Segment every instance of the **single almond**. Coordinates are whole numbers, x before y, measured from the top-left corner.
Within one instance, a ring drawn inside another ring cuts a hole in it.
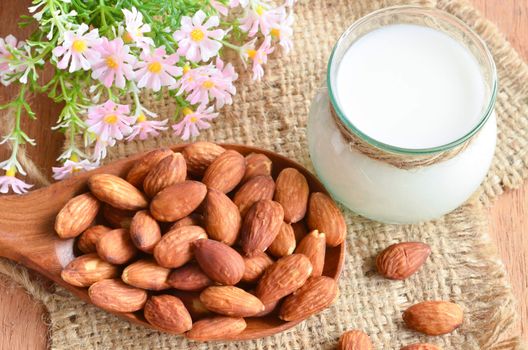
[[[156,295],[150,297],[146,303],[144,309],[144,314],[145,318],[150,324],[167,332],[178,334],[184,333],[192,328],[192,321],[191,316],[182,301],[178,297],[171,295]]]
[[[74,197],[67,202],[57,215],[55,222],[55,230],[61,239],[73,238],[78,236],[91,225],[98,213],[100,206],[99,202],[91,193],[85,193]]]
[[[107,203],[116,208],[126,210],[137,210],[145,208],[148,206],[148,201],[144,194],[131,184],[119,177],[109,174],[94,174],[88,180],[88,185],[93,195],[103,202]]]
[[[236,242],[239,234],[241,223],[241,218],[240,213],[237,207],[226,194],[217,190],[210,188],[206,196],[203,209],[205,228],[210,238],[224,243],[231,246]]]
[[[96,252],[96,244],[99,239],[107,232],[111,231],[112,229],[103,225],[97,225],[88,228],[82,233],[77,242],[77,246],[80,251],[86,254]]]
[[[223,316],[217,316],[200,320],[194,323],[192,329],[185,334],[186,337],[193,340],[206,341],[220,340],[233,338],[244,331],[247,325],[244,318]]]
[[[128,230],[124,229],[115,229],[108,232],[102,236],[96,244],[96,249],[99,256],[104,260],[112,264],[119,265],[127,263],[135,257],[137,253],[137,249],[132,242]]]
[[[62,270],[61,275],[62,279],[73,286],[82,287],[87,287],[100,280],[110,278],[118,277],[118,268],[115,266],[107,262],[100,259],[95,252],[77,257],[73,260]]]
[[[284,210],[284,220],[289,223],[297,222],[304,218],[307,208],[309,193],[309,187],[306,179],[304,175],[294,168],[284,168],[279,174],[276,180],[276,186],[274,200],[281,204]]]
[[[179,290],[188,291],[200,291],[214,283],[201,269],[196,263],[191,263],[186,265],[172,271],[169,276],[167,281],[171,287]]]
[[[340,338],[338,343],[337,350],[373,350],[373,345],[370,338],[367,334],[362,331],[358,330],[351,330],[342,334]]]
[[[245,158],[239,153],[233,150],[227,150],[217,157],[206,170],[202,181],[208,188],[212,188],[225,193],[232,191],[240,182],[245,173]]]
[[[310,195],[309,205],[307,219],[308,228],[312,231],[317,230],[320,232],[324,232],[326,236],[326,244],[331,247],[337,246],[344,242],[346,235],[346,224],[343,215],[332,199],[323,193],[317,192]]]
[[[261,200],[254,204],[247,213],[243,222],[240,235],[241,239],[240,242],[242,249],[246,255],[251,256],[259,252],[265,251],[275,239],[279,232],[283,221],[283,209],[279,203],[269,200]]]
[[[376,263],[378,272],[382,275],[390,279],[403,280],[409,277],[420,269],[431,253],[431,249],[429,245],[419,242],[407,242],[390,245],[377,256]]]
[[[206,308],[199,299],[200,293],[196,292],[192,292],[176,290],[170,292],[179,298],[184,304],[186,308],[190,314],[193,320],[196,321],[208,317],[213,316],[213,313]]]
[[[202,177],[205,171],[218,156],[225,152],[224,148],[220,146],[210,142],[196,142],[187,146],[186,146],[182,152],[183,155],[187,164],[187,168],[190,173],[195,176]]]
[[[130,227],[132,219],[136,211],[132,211],[115,208],[107,204],[104,204],[102,212],[104,218],[110,227],[114,228],[123,228],[127,229]]]
[[[426,343],[415,343],[417,344],[413,344],[402,347],[400,350],[442,350],[441,348],[435,345]]]
[[[161,148],[149,152],[136,162],[129,171],[126,177],[126,181],[136,187],[140,188],[143,183],[145,178],[150,170],[156,166],[162,159],[174,153],[173,151],[167,148]]]
[[[274,262],[265,252],[259,252],[251,257],[243,257],[245,266],[245,270],[242,279],[243,282],[252,283],[258,281],[263,274],[266,269],[271,266]]]
[[[171,225],[169,230],[171,230],[184,226],[199,226],[203,227],[205,226],[203,216],[197,213],[193,213],[183,218],[178,220]]]
[[[271,200],[273,199],[275,188],[275,184],[271,176],[256,176],[244,183],[236,193],[233,200],[243,218],[249,209],[257,202],[264,199]]]
[[[338,289],[337,282],[332,278],[325,276],[310,277],[303,286],[302,286],[291,295],[285,298],[280,310],[279,317],[283,320],[288,321],[303,320],[311,315],[321,311],[331,305],[337,297]]]
[[[150,212],[153,217],[159,221],[166,222],[170,222],[178,220],[190,214],[201,204],[207,193],[207,189],[205,185],[196,181],[185,181],[166,188],[157,194],[152,200],[150,206]]]
[[[254,177],[259,176],[271,176],[272,170],[272,162],[266,155],[258,153],[251,153],[245,157],[246,161],[246,170],[242,182],[245,182]]]
[[[268,249],[269,253],[275,257],[279,258],[284,256],[291,255],[294,251],[296,247],[296,243],[295,236],[293,229],[291,225],[285,222],[284,221],[281,225],[279,232],[274,240]]]
[[[121,277],[124,282],[135,287],[147,290],[152,290],[157,291],[170,288],[170,284],[166,283],[171,270],[160,266],[152,259],[141,259],[129,265],[124,269]]]
[[[185,181],[187,174],[187,169],[185,160],[181,153],[173,153],[163,159],[155,166],[151,169],[145,178],[143,184],[143,188],[148,197],[152,197],[165,188],[178,183]]]
[[[168,268],[177,268],[182,266],[188,262],[193,258],[193,250],[192,243],[201,239],[206,239],[207,235],[204,229],[198,226],[184,226],[173,230],[172,230],[165,234],[155,247],[153,251],[154,257],[159,265]]]
[[[308,234],[308,230],[304,221],[300,221],[300,222],[293,223],[291,224],[296,238],[297,245],[299,244],[304,237]]]
[[[313,268],[312,275],[310,276],[321,276],[323,271],[325,261],[326,247],[326,238],[324,233],[319,233],[316,229],[309,234],[304,237],[296,248],[295,253],[304,254],[309,258]]]
[[[148,211],[144,210],[142,211],[138,211],[134,216],[131,222],[130,229],[130,234],[133,244],[140,250],[151,254],[155,246],[161,239],[161,231],[159,225],[155,219],[150,215]]]
[[[130,286],[118,279],[104,279],[92,284],[88,290],[88,294],[92,303],[97,306],[107,311],[120,313],[127,312],[134,312],[143,308],[147,299],[147,292],[144,290]]]
[[[232,286],[211,286],[202,291],[200,295],[200,300],[206,308],[216,313],[228,316],[239,317],[250,317],[264,311],[265,307],[263,303],[256,297],[240,288]]]
[[[292,293],[304,285],[312,271],[312,267],[310,261],[305,255],[299,254],[293,254],[280,259],[267,269],[261,279],[256,289],[256,296],[265,304],[282,298]]]
[[[244,261],[241,255],[232,248],[225,244],[214,240],[202,239],[194,242],[194,254],[197,261],[204,273],[215,282],[226,285],[235,285],[241,280],[245,269]]]
[[[463,311],[461,307],[455,303],[444,301],[426,301],[409,307],[403,314],[403,319],[408,328],[432,336],[447,334],[453,331],[463,323]]]

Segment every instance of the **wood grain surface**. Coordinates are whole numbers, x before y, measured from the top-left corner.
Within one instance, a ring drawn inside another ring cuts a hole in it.
[[[528,274],[528,247],[523,238],[523,234],[528,228],[528,184],[521,189],[504,194],[489,211],[490,221],[490,231],[508,271],[516,295],[519,302],[519,311],[522,317],[522,331],[524,338],[528,339]],[[16,286],[4,277],[0,277],[0,349],[22,350],[27,349],[36,350],[48,348],[46,318],[46,314],[43,306],[32,300],[24,290]],[[528,0],[470,0],[485,16],[498,25],[516,49],[528,60]],[[60,151],[62,140],[61,135],[50,132],[49,128],[53,123],[60,108],[44,97],[34,97],[32,104],[39,118],[39,122],[25,122],[24,129],[37,140],[38,146],[29,149],[28,154],[33,158],[46,174],[50,175],[50,169]],[[23,38],[27,31],[21,30],[16,25],[18,15],[24,13],[31,0],[0,0],[0,38],[10,33]],[[13,96],[13,88],[1,88],[0,89],[0,103]],[[0,159],[5,159],[8,152],[5,146],[0,146]]]

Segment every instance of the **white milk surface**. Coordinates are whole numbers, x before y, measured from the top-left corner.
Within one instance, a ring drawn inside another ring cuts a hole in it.
[[[353,44],[345,54],[338,68],[336,84],[338,102],[345,115],[357,129],[376,140],[397,147],[416,149],[440,146],[456,140],[474,128],[480,119],[485,97],[485,85],[479,65],[469,50],[446,34],[424,26],[408,24],[398,24],[386,26],[368,33]]]

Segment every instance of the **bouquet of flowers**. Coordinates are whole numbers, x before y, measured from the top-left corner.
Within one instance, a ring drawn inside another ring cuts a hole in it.
[[[20,26],[26,26],[36,21],[38,28],[26,41],[20,41],[11,35],[0,39],[0,82],[6,86],[16,82],[20,85],[18,94],[12,101],[0,106],[5,118],[13,118],[12,127],[0,142],[8,143],[12,152],[7,160],[0,162],[0,193],[14,192],[21,194],[33,186],[19,178],[27,174],[19,161],[20,145],[36,143],[21,128],[21,118],[37,118],[27,101],[28,93],[44,93],[64,106],[54,128],[66,134],[68,148],[56,159],[62,164],[53,168],[54,179],[63,179],[77,172],[95,168],[106,157],[107,149],[122,140],[145,139],[169,128],[184,140],[194,137],[202,130],[210,127],[210,121],[217,117],[219,108],[232,103],[236,90],[234,82],[239,77],[233,65],[222,60],[225,51],[233,49],[251,72],[254,80],[260,80],[264,73],[263,67],[270,53],[279,48],[287,53],[292,48],[293,0],[276,5],[268,0],[34,0],[29,10],[32,16],[22,16]],[[142,89],[150,89],[154,95],[168,94],[178,105],[176,114],[163,120],[143,106],[139,96]],[[54,68],[53,78],[43,83],[39,76],[45,65]],[[80,135],[93,154],[87,154],[79,149],[74,141]],[[133,103],[129,105],[119,103],[125,95],[132,97]]]

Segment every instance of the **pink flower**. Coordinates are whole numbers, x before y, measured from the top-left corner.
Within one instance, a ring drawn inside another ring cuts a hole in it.
[[[33,187],[33,185],[27,183],[15,177],[16,171],[13,167],[12,169],[7,170],[5,175],[0,177],[0,193],[8,193],[10,189],[15,193],[20,194],[27,192],[29,188]]]
[[[97,136],[98,141],[102,141],[111,145],[115,144],[115,140],[122,140],[124,136],[130,134],[132,130],[131,124],[133,123],[135,118],[127,115],[131,111],[128,105],[117,104],[110,100],[101,105],[90,107],[88,111],[88,118],[86,122],[89,127],[88,131],[95,133]]]
[[[98,79],[107,87],[111,87],[113,83],[119,88],[124,88],[126,83],[125,77],[129,80],[134,78],[133,66],[135,63],[135,57],[129,53],[130,49],[128,46],[124,45],[123,40],[119,38],[109,41],[105,36],[96,47],[97,50],[101,56],[92,64],[92,78]]]
[[[175,135],[179,135],[184,140],[188,140],[191,136],[195,137],[200,134],[200,130],[207,129],[211,126],[209,122],[218,116],[218,113],[213,113],[213,107],[206,108],[205,106],[201,105],[194,111],[186,106],[183,110],[183,114],[184,116],[182,120],[176,124],[172,126]]]
[[[6,86],[10,84],[13,80],[11,76],[12,74],[24,71],[27,67],[25,65],[21,65],[17,67],[13,67],[10,63],[12,63],[15,58],[9,50],[21,49],[25,44],[24,40],[17,43],[17,39],[12,35],[9,35],[4,38],[0,38],[0,82]]]
[[[266,36],[269,34],[272,28],[278,27],[281,20],[285,15],[285,11],[284,7],[273,8],[269,8],[263,4],[258,4],[250,9],[246,10],[246,16],[241,19],[241,24],[240,28],[247,33],[251,37],[256,35],[260,26],[260,31]]]
[[[96,60],[99,56],[99,54],[94,48],[98,41],[98,29],[95,29],[87,33],[89,27],[84,23],[79,26],[76,34],[72,31],[65,31],[62,45],[53,49],[53,55],[58,58],[62,55],[62,59],[57,64],[58,69],[65,69],[69,66],[69,72],[74,72],[80,69],[87,70],[91,68],[91,62]]]
[[[144,140],[151,136],[158,136],[159,132],[157,131],[167,130],[167,126],[168,120],[166,119],[161,121],[155,120],[148,120],[142,111],[136,118],[136,123],[132,126],[133,130],[131,134],[125,139],[128,141],[135,139],[138,135],[140,140]]]
[[[60,180],[68,178],[76,173],[84,171],[89,171],[98,167],[100,165],[96,162],[93,163],[86,159],[80,161],[77,155],[73,155],[70,159],[66,160],[62,167],[52,167],[53,175],[54,180]]]
[[[178,43],[178,54],[183,55],[189,60],[193,62],[206,61],[218,54],[218,52],[222,45],[219,41],[225,36],[225,31],[221,29],[209,30],[219,25],[219,20],[218,16],[212,16],[204,23],[206,15],[201,9],[193,15],[192,19],[187,16],[182,17],[181,22],[181,29],[174,32],[173,37]]]
[[[240,6],[244,8],[248,6],[249,2],[249,0],[231,0],[229,4],[229,7],[233,8],[240,5]]]
[[[142,61],[138,62],[135,67],[137,69],[135,72],[136,76],[135,78],[138,83],[138,88],[146,87],[158,92],[162,86],[174,85],[176,81],[175,77],[181,76],[183,69],[175,64],[179,61],[179,57],[177,54],[167,55],[164,47],[162,46],[153,50],[143,50],[140,57]]]
[[[210,0],[210,5],[223,16],[227,16],[228,14],[228,7],[221,3],[220,1],[216,0]]]
[[[224,63],[221,59],[217,58],[217,67],[211,64],[193,69],[191,74],[192,78],[183,82],[178,94],[180,94],[184,91],[188,92],[187,101],[194,105],[198,103],[205,106],[209,103],[209,100],[216,100],[216,107],[221,108],[226,104],[232,104],[232,95],[236,94],[236,89],[233,83],[238,76],[231,63],[224,67]]]
[[[143,17],[142,13],[138,11],[135,7],[132,7],[131,11],[126,9],[122,9],[125,19],[125,27],[123,35],[122,33],[123,40],[127,43],[135,43],[139,46],[150,46],[154,44],[152,38],[146,37],[145,38],[144,33],[150,32],[151,28],[149,24],[143,24]]]
[[[253,80],[259,80],[264,76],[264,71],[262,65],[267,63],[267,56],[275,50],[271,45],[271,41],[269,37],[266,37],[257,51],[253,48],[254,46],[255,40],[253,40],[242,47],[242,51],[241,54],[244,60],[252,60],[253,64],[252,65],[253,76]]]
[[[115,145],[115,140],[113,139],[107,142],[107,141],[102,140],[99,138],[97,138],[94,148],[92,158],[96,161],[94,162],[98,162],[103,159],[106,158],[107,154],[107,147]]]
[[[276,27],[273,27],[270,32],[271,36],[279,40],[279,45],[283,48],[286,53],[289,53],[293,46],[292,38],[293,34],[293,30],[292,28],[294,20],[293,14],[286,15],[284,12],[284,16]]]

